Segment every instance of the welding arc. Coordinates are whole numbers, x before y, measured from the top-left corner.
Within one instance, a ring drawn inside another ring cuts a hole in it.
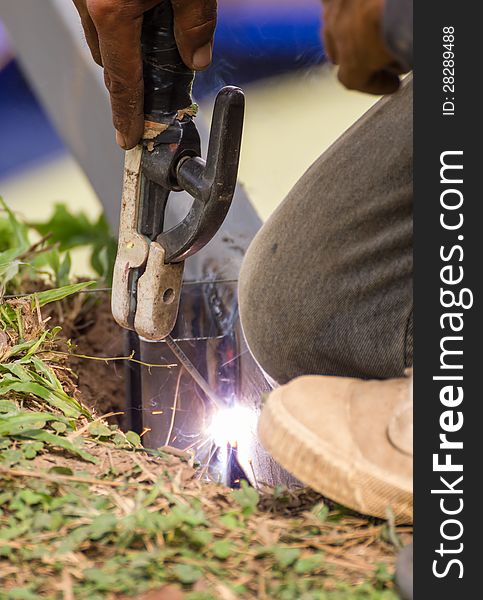
[[[165,338],[165,342],[182,365],[192,377],[196,383],[217,407],[219,409],[226,408],[226,404],[215,392],[206,380],[201,374],[174,339],[169,335]]]

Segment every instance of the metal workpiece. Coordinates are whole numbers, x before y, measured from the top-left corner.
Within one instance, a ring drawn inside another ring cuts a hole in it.
[[[238,310],[236,282],[212,282],[183,284],[178,319],[172,333],[174,347],[169,338],[161,342],[151,343],[141,339],[139,343],[140,360],[145,364],[140,366],[142,397],[142,442],[147,448],[173,447],[191,454],[200,466],[198,476],[217,480],[225,484],[237,487],[240,479],[246,479],[256,486],[261,484],[294,486],[295,480],[270,458],[257,439],[257,420],[262,407],[262,396],[272,390],[266,378],[247,348],[242,334]],[[165,365],[165,368],[150,369],[149,364]]]

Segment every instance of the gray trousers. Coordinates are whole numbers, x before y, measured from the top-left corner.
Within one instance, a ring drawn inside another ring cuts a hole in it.
[[[248,346],[264,371],[281,385],[299,375],[316,374],[370,378],[400,377],[412,361],[412,81],[406,81],[399,93],[381,100],[353,126],[309,168],[252,241],[240,272],[239,297],[241,320]],[[301,132],[311,136],[310,119],[301,124]]]

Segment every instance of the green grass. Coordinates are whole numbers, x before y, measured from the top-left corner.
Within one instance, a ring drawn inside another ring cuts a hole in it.
[[[0,600],[135,598],[147,590],[160,590],[158,600],[260,599],[303,600],[396,600],[391,580],[397,534],[389,525],[357,517],[340,508],[332,510],[308,491],[256,490],[245,484],[235,492],[198,479],[190,455],[180,457],[169,452],[146,452],[135,432],[124,433],[85,406],[77,390],[75,373],[70,370],[68,356],[71,345],[44,315],[49,303],[64,303],[64,313],[70,296],[90,285],[69,282],[66,253],[44,236],[40,243],[31,242],[32,231],[4,206],[4,218],[0,220],[0,281],[2,289],[19,294],[39,278],[47,288],[61,281],[63,287],[45,290],[20,298],[0,299]],[[43,259],[55,249],[59,260]]]

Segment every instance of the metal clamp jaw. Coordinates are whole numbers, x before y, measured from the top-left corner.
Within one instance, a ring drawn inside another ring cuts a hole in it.
[[[215,102],[208,152],[206,162],[199,155],[199,138],[190,114],[185,111],[179,111],[171,117],[172,121],[163,132],[126,153],[119,240],[113,279],[112,310],[115,320],[123,327],[135,330],[141,337],[151,340],[163,340],[174,327],[178,310],[182,280],[184,260],[209,242],[224,221],[232,200],[236,184],[244,111],[244,94],[237,87],[226,87],[220,91]],[[164,212],[170,191],[186,190],[193,198],[192,207],[184,219],[169,231],[163,231]]]

